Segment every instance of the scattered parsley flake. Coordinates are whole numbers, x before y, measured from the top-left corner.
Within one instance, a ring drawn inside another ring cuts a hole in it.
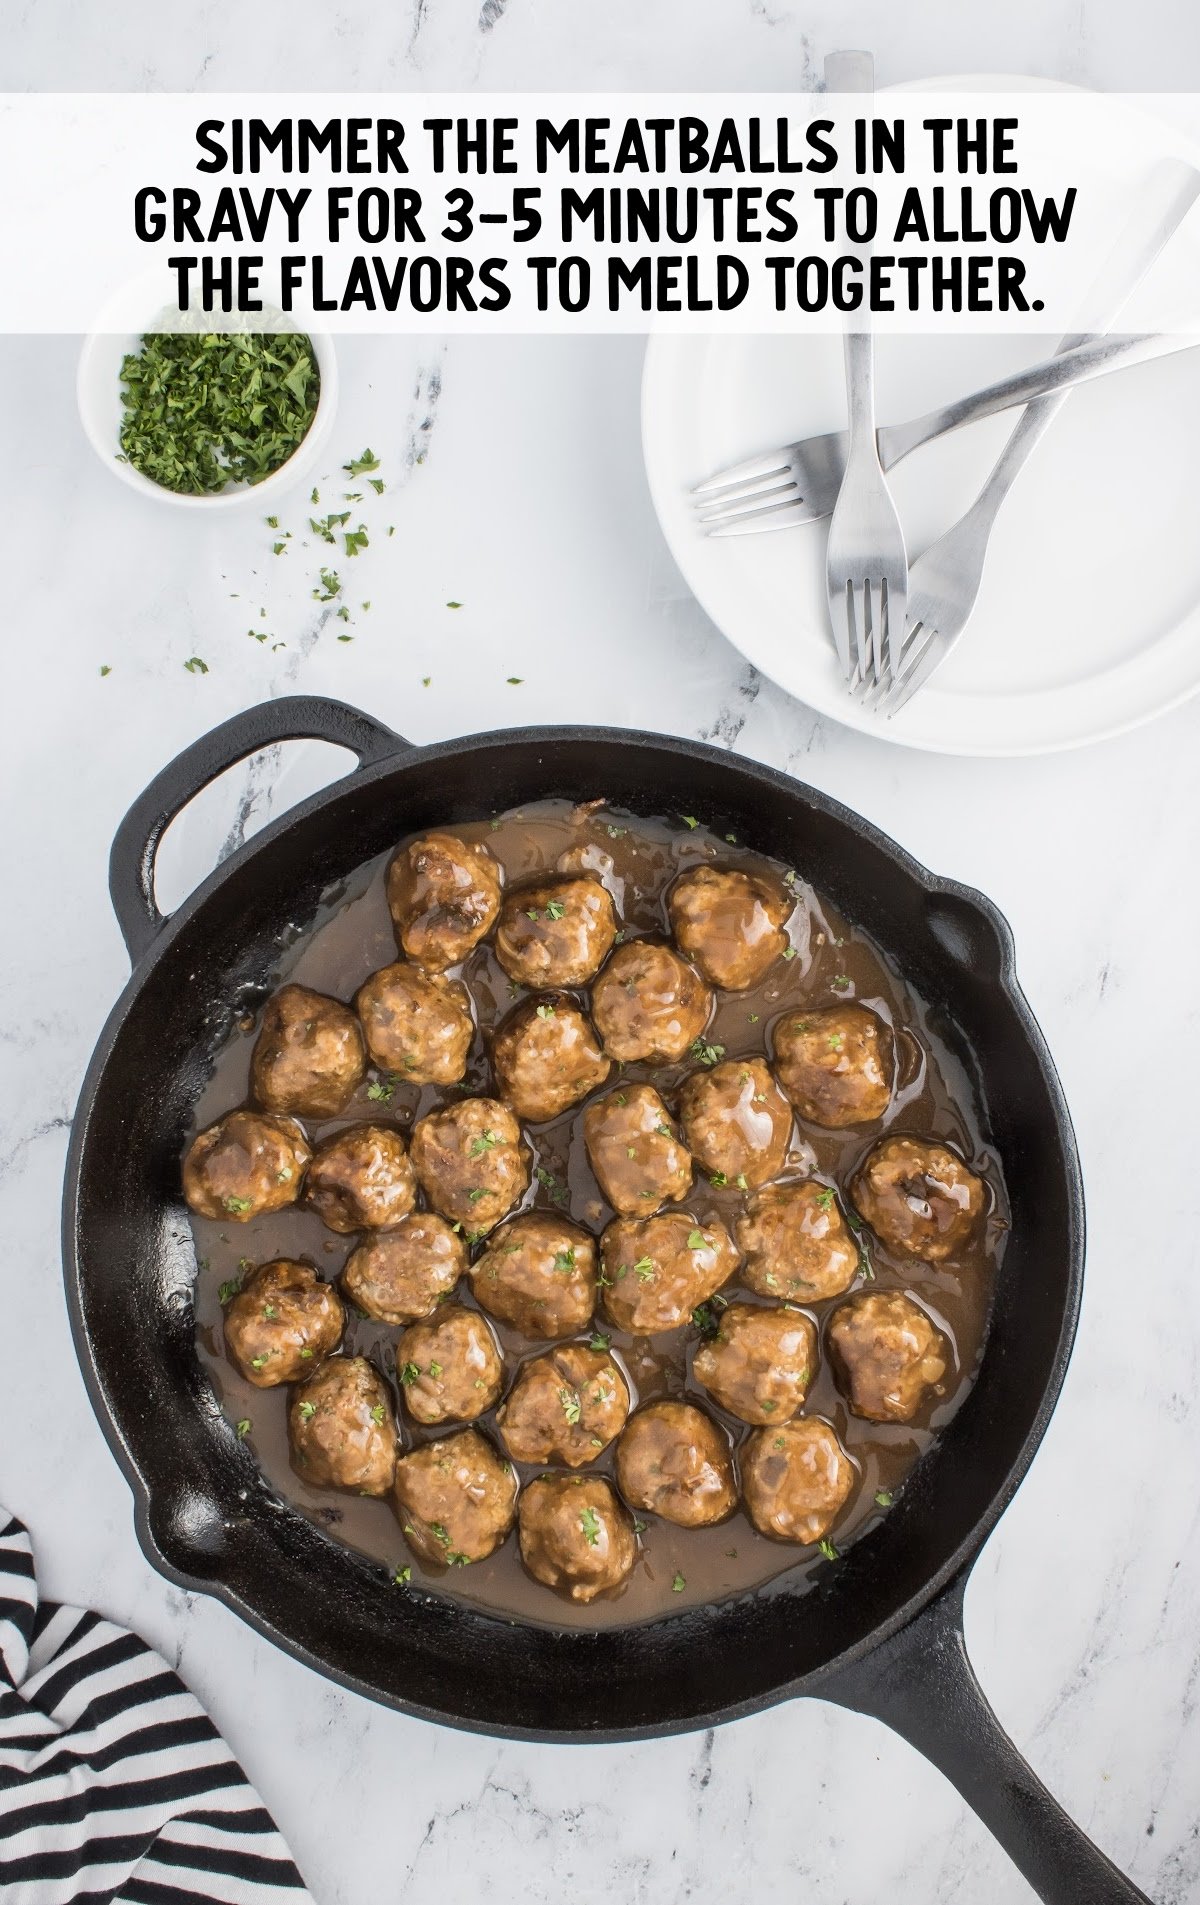
[[[877,1506],[884,1508],[890,1507],[893,1503],[894,1497],[890,1491],[880,1490],[875,1493],[874,1500]]]
[[[682,1572],[676,1571],[672,1580],[672,1591],[677,1594],[683,1592],[686,1587],[686,1580]]]
[[[236,1424],[236,1432],[240,1440],[243,1439],[250,1433],[252,1427],[252,1423],[250,1419],[241,1419]]]
[[[376,470],[380,467],[380,461],[368,447],[360,456],[343,465],[342,468],[353,478],[365,473]]]
[[[580,1525],[585,1538],[590,1545],[597,1545],[599,1541],[600,1525],[595,1510],[587,1506],[580,1514]]]
[[[826,1538],[821,1540],[817,1545],[820,1552],[826,1560],[833,1561],[839,1557],[839,1551],[835,1544]]]
[[[210,672],[208,665],[199,656],[192,656],[184,662],[183,666],[189,673],[205,675]]]
[[[698,828],[699,822],[695,816],[680,813],[679,817],[690,831]]]

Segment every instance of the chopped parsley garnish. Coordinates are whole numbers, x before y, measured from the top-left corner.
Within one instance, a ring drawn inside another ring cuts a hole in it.
[[[748,1182],[745,1173],[739,1173],[735,1180],[736,1187],[744,1192],[749,1189]]]
[[[677,1594],[683,1592],[686,1587],[686,1580],[682,1572],[676,1571],[672,1580],[672,1591]]]
[[[817,1194],[816,1202],[825,1212],[833,1208],[836,1198],[836,1191],[831,1187],[826,1187]]]
[[[316,1411],[316,1405],[308,1401],[303,1401],[298,1406],[298,1412],[301,1418],[306,1421],[312,1418]]]
[[[722,1171],[715,1171],[710,1174],[709,1180],[711,1185],[716,1188],[725,1188],[728,1184],[728,1178],[726,1173]]]
[[[576,1265],[576,1255],[573,1247],[568,1247],[556,1253],[554,1260],[554,1265],[556,1269],[567,1271],[573,1270]]]
[[[399,1371],[399,1379],[404,1386],[409,1386],[418,1380],[420,1373],[419,1367],[413,1361],[407,1361]]]
[[[893,1504],[894,1496],[890,1491],[880,1490],[875,1493],[874,1500],[877,1505],[882,1508],[888,1508]]]
[[[395,1572],[392,1577],[392,1585],[399,1587],[405,1587],[412,1581],[412,1567],[406,1565]]]
[[[796,948],[790,945],[783,949],[782,956],[784,960],[790,960],[796,958]]]
[[[656,1133],[668,1139],[673,1139],[674,1135],[671,1130],[666,1124],[658,1123],[655,1127]]]
[[[553,1004],[547,1003],[541,1003],[536,1008],[536,1016],[543,1021],[549,1020],[555,1016],[555,1008]]]
[[[208,665],[199,656],[193,656],[184,662],[183,666],[189,673],[206,675],[209,671]]]
[[[653,1279],[655,1272],[654,1260],[648,1256],[644,1256],[633,1265],[634,1271],[641,1281],[645,1282]]]
[[[849,989],[851,981],[848,975],[837,975],[831,981],[831,988],[836,991],[843,992]]]
[[[594,1351],[601,1352],[607,1352],[611,1344],[611,1338],[602,1332],[596,1331],[589,1337],[588,1347]]]
[[[469,1156],[473,1159],[496,1146],[497,1140],[493,1132],[485,1129],[482,1133],[473,1140],[469,1149]]]
[[[395,1084],[388,1081],[374,1081],[367,1087],[366,1094],[367,1098],[374,1102],[387,1103],[391,1101],[395,1091]]]
[[[485,1187],[474,1187],[468,1193],[468,1198],[470,1202],[475,1203],[487,1193]]]
[[[242,1283],[240,1278],[226,1280],[220,1285],[219,1294],[219,1302],[223,1306],[241,1291]]]
[[[709,1241],[702,1230],[697,1228],[692,1230],[689,1234],[687,1241],[688,1248],[692,1250],[709,1249]]]
[[[599,1541],[600,1529],[599,1521],[595,1510],[590,1507],[585,1507],[580,1514],[580,1525],[585,1538],[590,1545],[597,1545]]]
[[[380,1402],[373,1406],[370,1411],[371,1418],[377,1425],[382,1424],[385,1418],[386,1410],[384,1403]]]
[[[302,333],[180,333],[144,334],[137,352],[124,356],[120,373],[123,412],[120,430],[120,458],[161,487],[183,495],[212,495],[232,483],[256,484],[281,467],[292,455],[310,429],[320,396],[320,378],[310,339]]]
[[[564,1386],[559,1392],[559,1399],[568,1425],[574,1426],[579,1423],[581,1415],[581,1404],[578,1393]]]
[[[839,1551],[835,1544],[826,1538],[819,1541],[817,1545],[822,1556],[829,1561],[836,1560],[839,1556]]]
[[[564,917],[566,910],[565,903],[555,899],[548,902],[545,910],[547,918],[557,921]]]
[[[271,1352],[267,1351],[251,1359],[251,1367],[257,1370],[261,1370],[265,1365],[269,1358]]]
[[[429,1373],[432,1378],[436,1380],[440,1379],[443,1373],[443,1365],[437,1361],[431,1361],[429,1368]]]
[[[243,1214],[252,1208],[252,1198],[244,1197],[230,1194],[222,1200],[224,1209],[232,1214]]]
[[[693,816],[680,813],[679,817],[689,830],[694,830],[699,827],[699,822],[697,818]]]
[[[702,1037],[698,1037],[692,1044],[691,1049],[692,1055],[702,1064],[709,1067],[715,1066],[725,1055],[726,1048],[722,1045],[709,1042]]]
[[[829,1035],[828,1042],[829,1048],[835,1051],[841,1051],[843,1046],[843,1039],[842,1034],[836,1032]]]
[[[236,1425],[236,1432],[239,1439],[243,1439],[250,1433],[252,1426],[251,1419],[240,1419]]]

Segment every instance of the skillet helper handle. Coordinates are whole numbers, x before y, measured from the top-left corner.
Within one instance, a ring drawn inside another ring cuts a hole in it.
[[[136,966],[166,922],[155,901],[154,874],[157,849],[167,828],[197,794],[228,769],[251,756],[285,740],[317,738],[355,753],[360,768],[407,750],[412,745],[383,724],[345,703],[317,696],[291,696],[268,701],[234,715],[184,749],[158,773],[128,811],[115,834],[109,862],[109,893],[132,964]]]
[[[963,1628],[964,1572],[909,1625],[843,1673],[821,1696],[883,1721],[939,1768],[986,1825],[1046,1905],[1151,1905],[1151,1901],[1092,1843],[1045,1788],[1004,1731],[977,1680],[967,1654]]]

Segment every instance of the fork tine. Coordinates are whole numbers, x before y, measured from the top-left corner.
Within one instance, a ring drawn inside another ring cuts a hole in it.
[[[771,492],[780,488],[795,486],[796,478],[794,471],[788,467],[730,485],[719,493],[692,494],[693,507],[700,513],[727,508],[744,499]]]
[[[799,497],[703,522],[699,526],[706,537],[726,537],[790,527],[811,522],[814,518],[808,505]]]
[[[875,712],[890,720],[908,702],[934,671],[946,653],[949,645],[936,627],[918,622],[912,631],[901,669],[894,678],[885,694],[875,706]]]
[[[696,506],[696,519],[701,523],[731,519],[743,510],[764,503],[784,500],[797,501],[801,499],[796,479],[789,478],[782,481],[745,490],[723,500]]]
[[[716,495],[730,487],[745,482],[788,473],[790,469],[790,458],[786,451],[777,449],[726,468],[700,483],[693,486],[690,493],[693,497]]]
[[[846,681],[850,682],[854,674],[854,643],[852,631],[853,615],[853,593],[851,584],[848,579],[839,591],[829,590],[829,609],[839,663]]]

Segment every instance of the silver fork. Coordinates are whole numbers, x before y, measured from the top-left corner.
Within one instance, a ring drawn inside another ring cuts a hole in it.
[[[700,525],[711,536],[729,536],[781,529],[819,520],[832,512],[845,469],[847,433],[839,431],[810,437],[731,465],[691,490]],[[969,423],[1105,375],[1110,371],[1197,346],[1198,339],[1184,335],[1133,334],[1101,338],[1037,363],[1020,372],[908,422],[878,427],[876,438],[880,464],[886,472],[923,444]]]
[[[877,712],[891,718],[929,679],[962,635],[978,599],[990,536],[1002,503],[1035,446],[1067,399],[1065,390],[1028,405],[976,500],[962,517],[920,556],[912,570],[908,627],[892,654],[892,679],[864,684],[861,698]],[[1106,322],[1116,315],[1200,195],[1200,173],[1179,161],[1168,161],[1155,176],[1157,211],[1151,216],[1143,201],[1122,233],[1086,306]],[[1064,337],[1059,349],[1064,353],[1090,340],[1082,335]]]
[[[878,458],[874,403],[874,347],[870,332],[847,333],[844,344],[848,418],[848,446],[844,471],[830,526],[827,554],[827,592],[837,651],[846,682],[877,685],[886,679],[889,629],[904,633],[907,589],[907,558],[901,526]],[[846,94],[873,95],[874,64],[870,53],[849,51],[829,55],[825,63],[825,90]]]
[[[877,454],[873,394],[873,344],[868,333],[847,333],[845,347],[849,431],[845,473],[830,522],[827,555],[827,592],[838,655],[847,682],[859,693],[888,679],[890,631],[894,630],[899,641],[905,628],[908,567],[902,528]]]

